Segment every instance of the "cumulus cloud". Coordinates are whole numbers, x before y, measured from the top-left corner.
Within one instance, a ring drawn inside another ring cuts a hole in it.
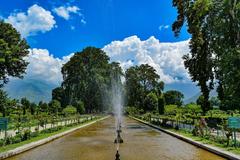
[[[173,43],[160,43],[159,40],[154,37],[153,36],[146,40],[142,40],[136,36],[132,36],[120,41],[114,41],[104,47],[103,50],[110,56],[112,61],[118,61],[125,70],[131,66],[136,65],[144,64],[148,64],[155,68],[155,69],[160,76],[163,81],[168,84],[176,82],[185,82],[189,81],[189,76],[186,69],[184,68],[184,64],[182,58],[183,55],[189,53],[189,41],[185,41]]]
[[[80,8],[76,6],[59,6],[61,7],[54,8],[53,11],[59,16],[65,19],[65,20],[69,20],[70,19],[70,15],[73,14],[79,15],[81,18],[81,22],[82,24],[86,24],[86,22],[84,16],[80,11]]]
[[[55,27],[56,22],[50,11],[46,10],[40,6],[36,5],[29,7],[26,13],[24,12],[13,13],[5,19],[6,22],[11,24],[20,32],[23,37],[25,37],[37,34],[38,32],[42,32],[43,33],[49,31]]]
[[[52,54],[51,55],[47,49],[38,49],[34,48],[29,50],[30,52],[29,56],[25,59],[29,62],[29,64],[27,68],[25,78],[28,79],[37,79],[43,81],[49,82],[53,84],[59,85],[62,81],[62,77],[61,70],[62,65],[66,63],[73,55],[73,53],[67,56],[62,57],[61,59],[57,58],[55,58]]]
[[[148,64],[155,68],[155,69],[165,83],[169,84],[177,82],[191,82],[187,71],[184,67],[182,56],[189,52],[189,41],[185,41],[173,43],[160,43],[159,40],[154,37],[153,36],[146,40],[142,40],[136,36],[132,36],[120,41],[114,41],[104,47],[103,49],[108,55],[111,59],[111,61],[116,61],[120,63],[122,68],[125,70],[130,67],[135,65]],[[29,62],[24,79],[36,79],[58,85],[62,82],[62,78],[61,69],[62,65],[66,63],[73,55],[73,53],[61,58],[57,58],[50,54],[47,49],[30,49],[30,55],[25,59]]]
[[[167,29],[171,26],[167,25],[160,25],[159,28],[160,31],[164,29]]]

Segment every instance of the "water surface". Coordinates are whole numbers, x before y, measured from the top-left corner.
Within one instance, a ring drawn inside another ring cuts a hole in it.
[[[49,143],[8,159],[6,160],[115,160],[116,145],[113,143],[115,136],[115,125],[114,118],[111,117],[87,127],[78,130],[66,136]],[[129,118],[124,118],[123,131],[122,136],[124,143],[120,145],[120,160],[222,160],[223,158],[189,144],[164,133],[153,129],[147,126]]]

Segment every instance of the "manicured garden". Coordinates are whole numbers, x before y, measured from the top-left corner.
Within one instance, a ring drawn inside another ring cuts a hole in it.
[[[59,124],[55,126],[52,126],[49,128],[44,129],[40,131],[39,131],[36,126],[36,130],[34,131],[29,130],[29,128],[24,128],[23,131],[18,133],[14,136],[8,136],[5,138],[0,140],[0,152],[2,152],[16,148],[22,146],[22,145],[37,141],[42,139],[47,138],[51,136],[80,126],[90,122],[98,119],[102,117],[102,115],[86,115],[84,116],[77,116],[69,117],[67,120],[69,121],[62,121],[61,125]]]
[[[237,154],[240,154],[240,144],[239,129],[234,129],[229,127],[228,122],[228,117],[240,117],[239,111],[228,111],[228,112],[217,109],[209,110],[203,117],[200,106],[193,104],[189,104],[181,107],[179,107],[176,105],[166,105],[165,108],[164,114],[159,114],[155,112],[150,113],[150,112],[142,114],[140,113],[142,112],[133,107],[127,107],[126,113],[132,116],[171,131],[190,138],[196,141],[199,141],[205,144],[208,144],[222,148],[225,150],[230,151]],[[236,134],[236,141],[235,143],[234,134]]]

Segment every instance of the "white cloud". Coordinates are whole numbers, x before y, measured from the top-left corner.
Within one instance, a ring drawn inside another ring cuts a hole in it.
[[[42,7],[35,4],[35,5],[29,7],[26,13],[24,12],[12,13],[5,21],[11,24],[20,32],[23,37],[25,37],[37,34],[38,32],[42,32],[43,33],[49,31],[53,28],[56,23],[56,22],[50,11],[48,11],[43,8]]]
[[[167,29],[171,26],[167,25],[160,25],[159,28],[160,31],[164,29]]]
[[[70,28],[71,30],[75,30],[75,26],[71,26]]]
[[[104,47],[103,49],[108,55],[111,59],[111,61],[115,61],[119,62],[124,70],[134,65],[146,64],[146,63],[154,67],[161,78],[164,82],[168,84],[178,82],[191,82],[188,75],[187,71],[184,67],[182,56],[190,51],[188,45],[189,41],[185,41],[173,43],[160,43],[159,40],[154,37],[153,36],[146,40],[141,40],[136,36],[132,36],[120,41],[114,41]],[[30,49],[30,55],[25,59],[29,62],[24,79],[39,79],[37,80],[48,82],[56,85],[60,85],[62,81],[61,67],[73,56],[73,53],[61,58],[56,58],[46,49],[35,49]]]
[[[159,40],[152,36],[148,39],[144,41],[140,40],[137,36],[133,36],[126,38],[122,41],[114,41],[104,47],[103,50],[110,56],[112,61],[119,61],[124,70],[134,65],[148,64],[155,68],[157,72],[165,83],[184,82],[189,81],[189,76],[186,69],[184,68],[184,64],[182,58],[183,55],[189,53],[189,41],[185,41],[173,43],[160,43]]]
[[[87,23],[84,18],[82,20],[81,18],[81,23],[84,24],[86,24]]]
[[[61,81],[62,83],[62,78],[61,69],[62,65],[68,61],[73,55],[73,53],[67,56],[62,57],[62,59],[56,58],[51,55],[48,50],[44,49],[38,49],[34,48],[29,50],[30,52],[29,56],[25,59],[29,62],[29,64],[27,68],[25,78],[30,79],[37,79],[42,81],[51,82],[49,83],[60,85]]]
[[[72,13],[80,15],[83,15],[80,13],[80,9],[76,6],[69,6],[67,7],[63,6],[59,6],[61,7],[55,8],[52,10],[59,16],[65,19],[65,20],[69,20],[71,12]]]
[[[79,21],[83,24],[86,24],[87,23],[84,16],[80,11],[81,9],[79,7],[75,6],[59,6],[61,7],[54,8],[53,11],[54,12],[59,16],[65,19],[65,20],[69,20],[71,18],[71,14],[75,14],[79,16],[81,19],[81,21]]]

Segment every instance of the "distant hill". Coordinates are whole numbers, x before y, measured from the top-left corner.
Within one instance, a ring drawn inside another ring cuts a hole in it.
[[[193,102],[195,103],[200,95],[201,95],[201,92],[198,93],[193,96],[189,98],[184,100],[184,104],[187,104]],[[210,99],[212,97],[216,97],[218,95],[216,89],[215,89],[211,91],[210,94]]]
[[[184,104],[187,104],[193,102],[195,103],[200,95],[202,94],[200,92],[196,94],[188,99],[184,100]]]
[[[21,80],[17,79],[12,79],[4,88],[4,90],[8,93],[9,97],[13,98],[20,99],[24,97],[28,98],[31,102],[35,102],[37,103],[40,101],[48,102],[51,100],[51,96],[52,88],[53,90],[56,86],[56,85],[46,82],[33,79],[25,79]]]
[[[192,97],[200,92],[199,88],[194,84],[192,83],[174,83],[170,84],[165,84],[165,87],[164,92],[168,91],[169,90],[177,90],[183,93],[184,95],[184,101],[191,98]]]

